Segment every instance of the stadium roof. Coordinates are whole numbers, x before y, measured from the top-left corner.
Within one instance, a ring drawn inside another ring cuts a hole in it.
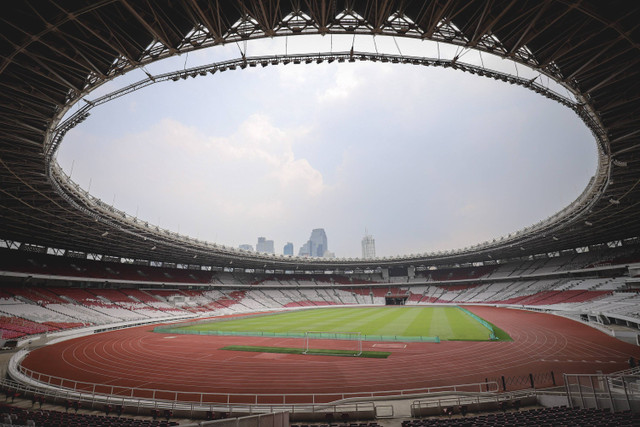
[[[360,1],[253,0],[239,1],[202,0],[166,1],[101,0],[96,2],[33,0],[5,4],[0,22],[0,237],[10,245],[18,241],[23,249],[57,248],[74,252],[177,263],[254,268],[300,269],[337,269],[475,262],[545,253],[621,241],[635,242],[640,234],[640,43],[640,5],[633,1],[504,0]],[[594,132],[600,153],[598,172],[579,200],[555,216],[504,239],[460,251],[376,260],[307,259],[252,254],[200,241],[157,229],[92,199],[61,178],[52,156],[64,133],[83,118],[60,123],[67,108],[104,82],[142,65],[178,53],[231,42],[272,36],[320,33],[377,34],[437,40],[492,53],[525,64],[555,79],[578,96],[577,112]]]

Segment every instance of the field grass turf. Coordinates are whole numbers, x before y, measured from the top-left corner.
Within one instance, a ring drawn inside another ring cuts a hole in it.
[[[432,306],[422,307],[400,306],[386,307],[354,307],[322,308],[282,312],[278,313],[221,320],[206,323],[170,328],[174,333],[201,333],[205,334],[209,331],[219,331],[223,333],[237,332],[243,334],[251,333],[284,334],[302,334],[307,331],[338,332],[359,332],[363,335],[393,337],[400,341],[404,337],[438,337],[442,340],[456,340],[485,341],[490,339],[490,331],[456,306]],[[499,340],[511,340],[504,331],[494,327],[495,333]]]
[[[362,351],[362,353],[358,355],[354,355],[354,350],[334,349],[310,349],[306,355],[332,356],[351,357],[376,358],[386,358],[391,354],[390,352],[372,351]],[[303,348],[275,347],[261,346],[231,345],[231,346],[222,347],[221,350],[242,351],[251,352],[295,354],[303,354],[306,350]]]

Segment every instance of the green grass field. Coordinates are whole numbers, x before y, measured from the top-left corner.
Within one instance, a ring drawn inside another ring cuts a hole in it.
[[[485,341],[491,339],[491,331],[485,326],[461,309],[454,306],[436,306],[418,307],[398,306],[390,307],[355,307],[323,308],[293,311],[255,316],[228,319],[179,327],[178,326],[157,328],[157,332],[207,334],[269,335],[284,336],[290,334],[299,336],[307,331],[338,332],[360,332],[364,339],[374,340],[381,336],[386,340],[400,341],[418,337],[439,337],[439,340],[456,340]],[[497,340],[510,340],[510,336],[491,324],[494,330]]]
[[[301,348],[275,347],[265,346],[255,346],[234,345],[230,346],[221,347],[221,350],[239,351],[268,353],[289,354],[303,354],[321,356],[355,357],[370,358],[386,358],[391,354],[390,352],[374,351],[363,351],[359,354],[356,355],[354,349],[347,350],[343,349],[325,349],[309,348],[311,349]]]

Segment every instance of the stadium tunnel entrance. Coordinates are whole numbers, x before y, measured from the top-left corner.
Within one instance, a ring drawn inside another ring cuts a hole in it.
[[[405,305],[407,300],[408,300],[408,296],[406,295],[387,295],[385,298],[385,305],[389,306],[392,305]]]

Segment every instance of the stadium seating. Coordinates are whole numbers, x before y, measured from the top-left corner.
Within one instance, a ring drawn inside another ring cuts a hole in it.
[[[70,411],[64,412],[52,410],[26,410],[14,406],[4,405],[0,405],[0,422],[4,425],[15,425],[26,426],[30,420],[37,426],[58,427],[159,427],[177,426],[177,422],[161,420],[148,420],[90,414],[84,414]],[[73,406],[73,402],[69,402],[69,407]]]
[[[402,427],[474,426],[555,426],[574,426],[578,427],[589,426],[612,426],[620,427],[640,425],[640,414],[628,411],[611,413],[608,409],[582,409],[562,407],[543,408],[521,411],[512,411],[472,417],[450,417],[454,413],[458,412],[458,408],[452,406],[442,413],[450,416],[446,417],[437,417],[402,421]]]
[[[158,267],[121,263],[110,263],[85,259],[75,258],[70,262],[70,258],[66,257],[34,253],[30,253],[28,257],[18,251],[6,250],[1,250],[0,263],[0,271],[10,271],[51,276],[74,277],[83,277],[110,280],[170,283],[208,284],[214,280],[215,272],[177,268]]]
[[[20,338],[30,335],[89,325],[102,325],[118,322],[190,315],[209,316],[286,308],[360,304],[384,305],[387,295],[406,297],[406,304],[501,304],[553,310],[576,316],[594,313],[636,323],[640,316],[639,291],[628,287],[624,277],[562,276],[557,272],[640,260],[640,251],[620,247],[605,255],[586,253],[546,258],[523,260],[487,266],[465,266],[417,271],[415,277],[408,281],[406,276],[395,283],[396,276],[385,282],[380,275],[362,274],[355,277],[315,274],[283,274],[261,277],[246,273],[217,272],[95,261],[32,253],[25,256],[13,250],[1,249],[0,271],[15,271],[55,276],[96,278],[113,277],[138,283],[122,283],[120,288],[88,285],[84,282],[69,281],[73,286],[47,286],[14,282],[0,289],[0,316],[4,319],[0,327],[5,338]],[[241,290],[233,286],[252,285],[250,289]],[[213,290],[216,284],[225,286]],[[190,283],[202,285],[200,289]]]
[[[0,328],[4,331],[12,331],[24,335],[40,334],[59,330],[59,328],[50,325],[33,322],[17,317],[0,317]]]
[[[27,335],[26,333],[13,330],[9,329],[4,329],[4,328],[0,326],[0,338],[5,339],[13,339],[23,337]]]
[[[48,321],[65,323],[68,322],[77,322],[76,318],[54,311],[49,308],[40,306],[32,303],[28,303],[23,300],[15,300],[11,303],[8,303],[6,299],[5,300],[0,301],[0,311],[6,315],[20,317],[36,322],[44,322]]]
[[[243,291],[180,289],[135,289],[129,288],[113,289],[46,287],[6,287],[0,299],[0,315],[5,318],[2,328],[4,336],[13,338],[86,325],[100,325],[123,321],[147,319],[186,314],[217,315],[284,308],[358,304],[384,304],[386,295],[407,296],[407,304],[453,303],[458,304],[489,303],[550,308],[558,310],[586,312],[597,311],[640,319],[639,298],[638,292],[626,290],[624,280],[607,279],[571,279],[518,280],[494,283],[437,284],[429,285],[335,288],[310,288],[284,287],[277,289],[255,288]]]

